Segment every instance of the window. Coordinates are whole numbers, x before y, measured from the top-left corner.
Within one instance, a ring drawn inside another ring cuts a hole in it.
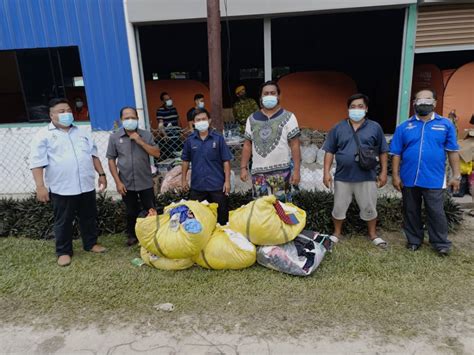
[[[54,48],[20,50],[10,51],[0,51],[0,103],[4,109],[4,113],[0,118],[0,124],[9,123],[45,122],[49,121],[49,114],[48,103],[51,98],[58,97],[64,97],[70,100],[76,120],[89,120],[82,70],[77,47],[60,47]],[[79,103],[76,108],[75,102]]]

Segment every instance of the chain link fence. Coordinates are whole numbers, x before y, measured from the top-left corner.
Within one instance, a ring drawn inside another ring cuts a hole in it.
[[[28,196],[36,191],[29,165],[30,142],[40,126],[32,127],[4,128],[0,129],[0,150],[3,154],[0,164],[0,196],[18,198]],[[183,143],[190,134],[189,130],[177,127],[163,132],[152,130],[157,143],[161,150],[161,157],[150,161],[150,168],[154,177],[156,194],[164,192],[177,190],[181,188],[181,156]],[[300,189],[307,190],[331,191],[323,185],[323,170],[324,152],[321,148],[326,136],[324,132],[303,128],[301,138],[301,152],[302,160]],[[240,162],[244,139],[240,133],[237,125],[230,123],[226,123],[224,133],[226,141],[234,157],[231,163],[231,184],[233,192],[244,192],[251,189],[251,181],[244,182],[240,181]],[[106,153],[110,132],[106,131],[93,131],[92,135],[97,145],[100,159],[107,175],[109,195],[117,196],[115,184],[108,168]],[[396,194],[389,183],[378,192],[383,195],[391,195]],[[334,174],[334,165],[332,170]]]

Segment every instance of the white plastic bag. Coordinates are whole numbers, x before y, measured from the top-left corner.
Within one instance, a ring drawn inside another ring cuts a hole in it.
[[[307,164],[311,164],[315,162],[317,158],[318,150],[319,150],[316,145],[312,144],[311,145],[305,146],[301,146],[301,156],[303,163]]]

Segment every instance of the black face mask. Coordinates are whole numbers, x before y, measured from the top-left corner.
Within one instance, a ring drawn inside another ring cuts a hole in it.
[[[415,111],[417,115],[422,116],[426,116],[433,112],[435,107],[434,106],[434,105],[421,104],[419,105],[415,105]]]

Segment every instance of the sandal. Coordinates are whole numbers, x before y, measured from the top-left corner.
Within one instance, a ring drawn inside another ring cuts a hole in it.
[[[382,249],[386,249],[388,245],[386,241],[379,237],[377,237],[370,241],[374,244],[374,245],[381,248]]]

